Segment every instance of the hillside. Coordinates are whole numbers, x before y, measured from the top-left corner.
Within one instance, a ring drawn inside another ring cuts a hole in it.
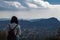
[[[27,38],[27,37],[31,37],[31,35],[35,35],[35,37],[36,37],[40,38],[38,37],[43,38],[49,36],[55,36],[57,32],[57,29],[60,28],[60,21],[58,19],[54,18],[50,18],[48,19],[37,19],[25,20],[21,19],[23,20],[19,20],[19,24],[20,24],[23,36]],[[6,31],[6,28],[10,21],[11,20],[0,20],[0,30],[2,31]]]
[[[19,24],[20,24],[22,31],[24,29],[28,30],[31,29],[35,29],[33,30],[38,29],[45,32],[46,34],[46,31],[51,31],[52,33],[57,31],[55,30],[60,27],[60,21],[58,19],[54,18],[50,18],[48,19],[37,19],[25,20],[19,20]],[[5,30],[8,24],[9,24],[9,20],[0,20],[0,30]]]

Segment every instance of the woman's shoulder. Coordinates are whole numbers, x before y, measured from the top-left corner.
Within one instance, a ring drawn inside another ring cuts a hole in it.
[[[15,23],[12,24],[18,27],[20,27],[20,25]]]
[[[20,27],[19,23],[17,26]]]
[[[20,25],[15,23],[10,24],[12,23],[10,23],[7,25],[14,26],[20,27]]]

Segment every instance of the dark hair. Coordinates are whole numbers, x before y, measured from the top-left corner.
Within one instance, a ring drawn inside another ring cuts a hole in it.
[[[12,16],[11,21],[10,20],[11,24],[14,23],[18,24],[18,20],[16,16]]]

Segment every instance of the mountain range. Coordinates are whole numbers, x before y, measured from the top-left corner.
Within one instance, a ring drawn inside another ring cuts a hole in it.
[[[53,18],[45,19],[36,19],[26,20],[22,20],[24,19],[19,20],[19,23],[21,27],[21,30],[29,31],[33,30],[31,31],[36,31],[36,33],[38,29],[39,31],[37,32],[41,32],[42,36],[43,34],[48,35],[48,34],[55,35],[57,33],[57,29],[60,28],[60,22],[57,18],[51,17]],[[9,23],[11,21],[9,20],[0,20],[0,30],[4,30],[5,32],[5,29]]]

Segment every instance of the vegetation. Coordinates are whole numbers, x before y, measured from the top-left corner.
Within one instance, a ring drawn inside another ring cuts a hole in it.
[[[6,32],[0,31],[0,40],[7,40]]]
[[[22,35],[20,36],[20,40],[60,40],[60,28],[58,28],[57,33],[56,35],[52,35],[44,36],[46,35],[41,36],[40,33],[40,31],[38,30],[34,30],[36,31],[31,30],[27,31],[29,30],[25,31],[27,30],[22,31]],[[0,40],[7,40],[6,32],[2,31],[0,31]]]

